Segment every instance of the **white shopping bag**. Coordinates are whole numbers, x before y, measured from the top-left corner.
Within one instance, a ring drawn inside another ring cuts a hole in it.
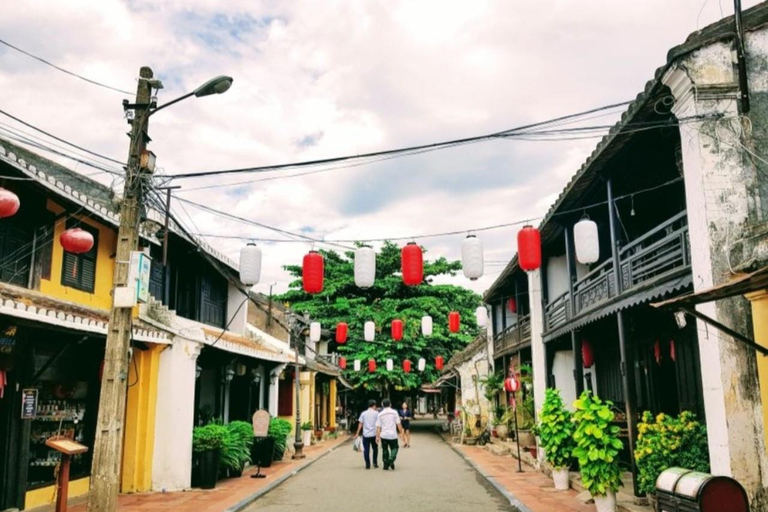
[[[356,451],[360,451],[362,446],[362,438],[358,436],[358,437],[355,438],[353,446],[353,450]]]

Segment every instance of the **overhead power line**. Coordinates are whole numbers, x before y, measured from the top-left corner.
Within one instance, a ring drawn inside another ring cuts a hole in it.
[[[22,54],[38,61],[59,71],[94,85],[124,94],[132,95],[133,93],[111,86],[83,76],[56,65],[47,60],[26,51],[1,39],[0,38],[0,43]]]

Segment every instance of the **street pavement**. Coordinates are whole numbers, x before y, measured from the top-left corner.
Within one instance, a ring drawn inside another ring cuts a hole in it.
[[[483,510],[484,512],[507,511],[519,512],[462,458],[431,430],[436,423],[428,420],[413,421],[412,448],[400,448],[395,471],[382,471],[381,450],[379,456],[379,469],[365,470],[362,454],[354,451],[349,443],[329,454],[253,503],[246,512],[295,512],[302,510],[317,512],[334,512],[356,510],[362,512],[458,512]]]

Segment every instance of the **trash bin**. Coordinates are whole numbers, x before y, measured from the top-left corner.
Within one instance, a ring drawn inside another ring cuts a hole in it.
[[[267,437],[263,438],[254,438],[254,442],[252,446],[251,453],[252,463],[263,468],[270,467],[273,461],[275,445],[275,439],[272,437]]]
[[[713,475],[675,467],[663,471],[657,479],[656,488],[659,512],[749,512],[748,497],[743,487],[735,480],[729,477]]]

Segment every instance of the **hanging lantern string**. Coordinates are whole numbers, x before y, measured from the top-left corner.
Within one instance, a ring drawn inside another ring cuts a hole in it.
[[[446,236],[463,235],[469,232],[481,232],[529,224],[535,221],[544,219],[544,216],[540,216],[512,222],[452,231],[413,235],[364,239],[316,239],[232,215],[186,199],[180,198],[177,199],[216,215],[234,219],[242,222],[278,232],[300,237],[305,240],[275,239],[259,239],[257,240],[279,243],[290,242],[305,242],[309,240],[319,243],[336,246],[353,251],[355,248],[338,244],[357,243],[365,243],[406,240],[411,241],[418,239],[433,238]],[[637,195],[647,193],[681,182],[684,178],[678,177],[666,182],[650,187],[614,197],[614,204],[618,201],[633,197]],[[608,199],[572,209],[552,213],[551,217],[583,212],[585,215],[587,210],[608,204]],[[216,238],[247,240],[254,239],[250,236],[213,234],[204,234],[198,233],[197,236]]]

